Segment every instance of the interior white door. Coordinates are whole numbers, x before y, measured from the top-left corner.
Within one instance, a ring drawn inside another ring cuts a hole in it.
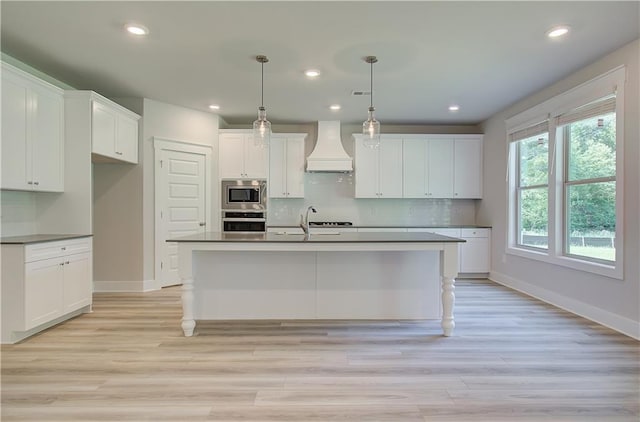
[[[159,255],[160,261],[156,268],[156,281],[162,287],[179,284],[181,283],[178,273],[177,243],[166,243],[166,239],[206,232],[207,217],[208,213],[206,205],[207,185],[206,158],[205,154],[164,149],[156,150],[160,158],[157,162],[156,195],[161,195],[156,200],[157,207],[156,214],[158,221],[156,233],[156,246],[161,249]]]

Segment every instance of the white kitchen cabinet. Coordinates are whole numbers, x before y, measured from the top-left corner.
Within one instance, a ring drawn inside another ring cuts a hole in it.
[[[139,116],[111,101],[97,95],[93,92],[92,99],[92,153],[96,161],[100,162],[102,157],[109,159],[127,162],[134,164],[138,162],[138,122]]]
[[[64,191],[64,91],[8,64],[2,62],[2,168],[1,189],[59,192]]]
[[[382,136],[379,148],[372,149],[364,145],[364,138],[360,135],[354,135],[355,141],[355,198],[402,198],[403,169],[402,138]]]
[[[482,135],[426,135],[422,138],[410,137],[403,139],[403,198],[427,198],[431,199],[442,198],[465,199],[482,197]]]
[[[268,175],[268,148],[254,145],[252,132],[245,130],[220,130],[219,135],[219,179],[266,179]]]
[[[308,134],[282,134],[272,136],[270,142],[269,161],[268,196],[274,198],[304,198],[304,190],[305,138]]]
[[[482,136],[475,136],[477,137],[456,138],[454,146],[454,198],[468,198],[477,199],[482,198],[482,184],[483,180],[482,173]]]
[[[452,140],[446,139],[434,139],[408,137],[403,139],[403,198],[425,198],[429,199],[453,197],[454,185],[454,144]]]
[[[472,273],[480,273],[482,274],[490,272],[491,228],[409,228],[408,232],[427,232],[464,239],[465,242],[459,244],[459,272],[463,274]]]
[[[116,163],[121,162],[134,164],[138,163],[138,122],[140,116],[112,101],[92,91],[84,91],[74,90],[65,92],[65,105],[68,114],[67,121],[68,137],[75,139],[85,139],[91,143],[91,160],[96,163]]]
[[[460,238],[467,240],[460,249],[460,273],[488,273],[490,270],[490,253],[491,245],[490,236],[491,230],[487,228],[480,228],[466,229],[461,229]]]
[[[25,244],[2,244],[3,261],[2,272],[2,343],[13,343],[80,313],[89,311],[92,303],[92,243],[91,236],[73,239]]]

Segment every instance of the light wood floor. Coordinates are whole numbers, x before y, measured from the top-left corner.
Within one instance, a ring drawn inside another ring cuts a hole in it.
[[[142,294],[95,294],[94,312],[66,322],[20,344],[2,347],[2,421],[118,421],[122,420],[177,421],[457,421],[640,421],[639,399],[640,367],[639,342],[487,281],[458,281],[455,337],[442,338],[438,321],[416,322],[248,322],[200,323],[198,336],[184,339],[180,327],[180,288]]]

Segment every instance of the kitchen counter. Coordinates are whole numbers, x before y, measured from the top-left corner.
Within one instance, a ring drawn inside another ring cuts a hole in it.
[[[208,232],[167,240],[167,242],[175,242],[182,243],[187,242],[210,243],[228,243],[263,244],[280,244],[291,243],[304,244],[337,243],[341,244],[356,243],[418,243],[441,242],[452,243],[466,242],[461,239],[429,233],[379,233],[369,232],[365,233],[351,232],[339,233],[328,230],[331,234],[313,233],[309,236],[302,234],[268,233],[251,234]]]
[[[182,281],[183,325],[184,336],[192,336],[198,320],[237,319],[440,319],[444,336],[451,336],[455,327],[453,315],[455,278],[458,272],[458,246],[465,240],[429,233],[367,233],[313,234],[309,236],[271,233],[243,235],[209,232],[167,240],[178,244],[177,271]]]
[[[89,237],[94,236],[90,234],[39,234],[35,235],[16,236],[6,237],[0,237],[0,244],[15,244],[22,245],[38,243],[49,242]]]
[[[409,226],[403,225],[385,225],[379,226],[361,225],[339,226],[314,226],[311,221],[310,227],[316,229],[342,229],[346,228],[351,229],[357,229],[361,228],[366,229],[424,229],[428,228],[441,229],[446,229],[483,228],[492,228],[492,226],[482,225],[413,225]],[[299,228],[299,225],[280,225],[277,224],[273,225],[268,225],[267,228]]]

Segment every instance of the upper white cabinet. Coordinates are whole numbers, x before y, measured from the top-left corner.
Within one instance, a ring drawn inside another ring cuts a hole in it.
[[[2,62],[2,176],[1,189],[59,192],[64,191],[64,98],[62,90],[8,64]]]
[[[138,163],[138,116],[118,106],[116,107],[112,104],[106,103],[96,98],[92,102],[92,153],[97,155],[131,163]]]
[[[97,162],[115,162],[138,163],[138,122],[140,116],[112,101],[92,91],[66,91],[66,108],[69,114],[67,121],[73,123],[72,132],[88,139],[91,141],[92,161]]]
[[[238,130],[227,129],[219,131],[219,179],[225,179],[229,178],[234,179],[252,178],[250,179],[266,179],[268,175],[268,149],[254,145],[252,131],[248,130]]]
[[[402,138],[383,135],[379,147],[374,149],[365,146],[363,136],[355,134],[355,198],[402,198],[403,170]]]
[[[421,136],[407,136],[403,139],[404,173],[403,198],[451,198],[458,199],[482,197],[482,135],[425,135]]]
[[[268,196],[274,198],[304,198],[304,192],[305,139],[307,134],[302,133],[300,134],[284,134],[272,135],[269,148],[269,177]]]
[[[426,139],[422,137],[403,139],[403,151],[404,163],[403,172],[404,176],[403,193],[403,198],[453,198],[454,188],[454,144],[448,139]]]
[[[468,137],[466,138],[456,138],[454,149],[454,198],[482,198],[482,183],[483,179],[482,174],[482,137]]]

